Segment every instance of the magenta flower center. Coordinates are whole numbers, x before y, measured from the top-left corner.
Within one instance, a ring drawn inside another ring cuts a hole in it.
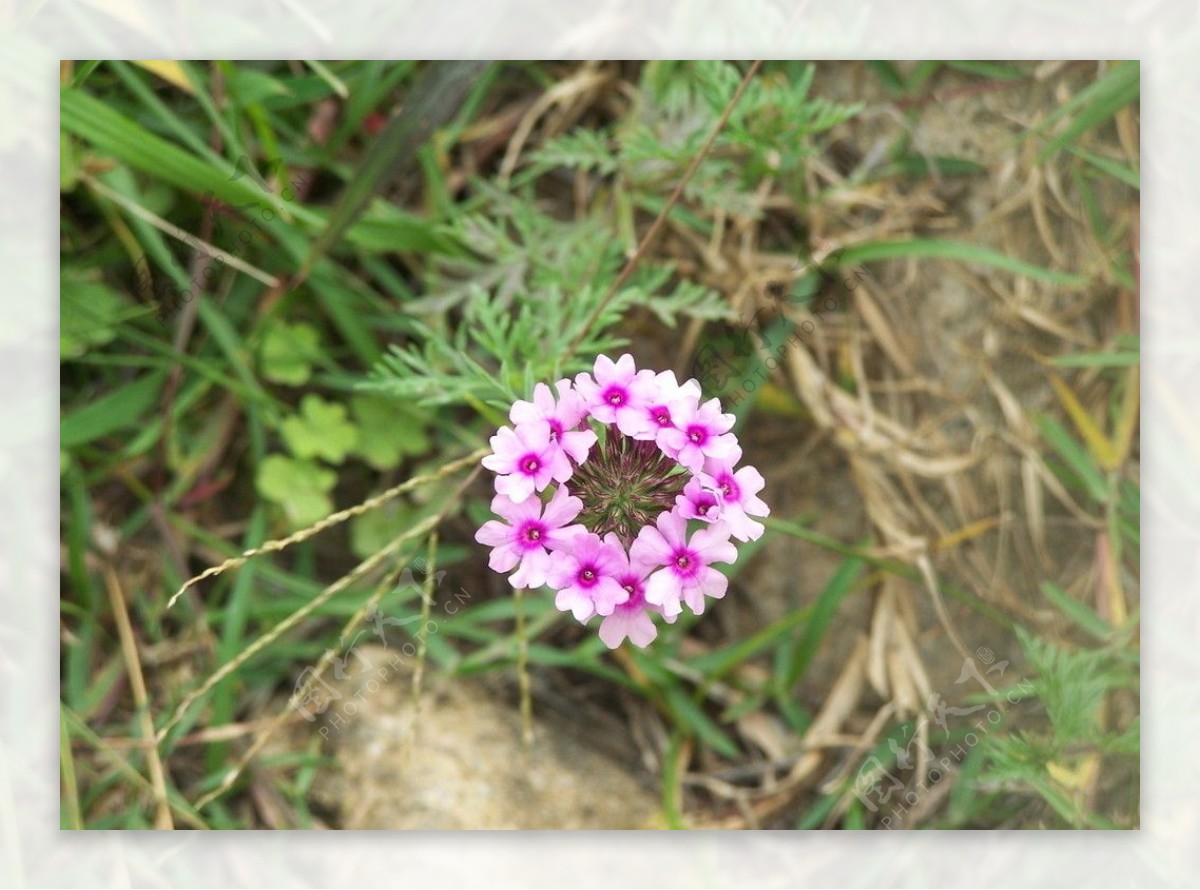
[[[561,421],[554,419],[549,419],[548,422],[550,429],[550,439],[553,441],[560,441],[564,431]]]
[[[666,427],[671,425],[672,419],[668,409],[664,407],[651,408],[651,418],[661,427]]]
[[[700,561],[694,553],[685,549],[680,549],[675,552],[672,561],[676,575],[683,577],[692,577],[700,567]]]
[[[523,549],[527,550],[542,546],[542,541],[545,535],[546,530],[543,524],[535,521],[525,524],[518,533],[518,541],[522,545]]]
[[[628,600],[617,608],[625,610],[633,610],[641,608],[644,603],[644,588],[640,579],[633,575],[623,575],[617,579],[621,586],[629,595]]]
[[[705,443],[708,437],[708,432],[706,428],[696,425],[692,425],[687,428],[686,434],[689,440],[696,445],[701,446]]]
[[[531,453],[526,455],[520,460],[519,465],[523,472],[530,475],[536,474],[540,468],[541,464],[540,458],[536,455]]]
[[[627,393],[622,387],[613,386],[606,390],[603,397],[604,401],[615,408],[624,405],[627,400]]]
[[[736,503],[740,498],[740,489],[731,474],[725,474],[718,479],[719,485],[726,499]]]
[[[597,572],[593,566],[584,566],[578,574],[578,578],[583,585],[590,586],[596,582],[597,578]]]

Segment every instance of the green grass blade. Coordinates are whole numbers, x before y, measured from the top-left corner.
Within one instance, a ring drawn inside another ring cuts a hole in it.
[[[1139,171],[1126,167],[1118,162],[1102,156],[1077,146],[1072,146],[1069,151],[1085,160],[1103,173],[1125,183],[1135,189],[1140,189],[1140,175]]]
[[[903,94],[906,89],[906,83],[892,63],[882,60],[874,60],[865,62],[866,67],[879,79],[886,89],[894,94]]]
[[[812,609],[811,618],[790,655],[781,684],[781,691],[786,694],[792,689],[808,668],[842,600],[853,589],[861,574],[865,561],[858,558],[850,558],[843,561],[819,595]]]
[[[664,692],[665,701],[681,727],[685,727],[689,734],[694,735],[718,753],[732,759],[739,758],[740,752],[736,745],[688,694],[679,685],[671,685]]]
[[[1077,115],[1063,130],[1048,141],[1039,152],[1038,159],[1043,161],[1074,142],[1085,132],[1113,117],[1121,108],[1137,100],[1140,92],[1140,62],[1128,61],[1117,65],[1100,79],[1086,88],[1052,115],[1031,133],[1043,132],[1059,120],[1078,111]]]
[[[1107,485],[1100,469],[1084,447],[1075,440],[1071,436],[1060,424],[1047,415],[1036,415],[1035,421],[1045,439],[1063,459],[1083,484],[1090,495],[1098,502],[1104,502],[1107,497]]]
[[[302,214],[302,209],[256,187],[246,178],[229,180],[234,171],[232,164],[221,167],[201,160],[170,142],[154,134],[88,94],[65,88],[60,94],[60,120],[63,128],[85,140],[94,148],[162,181],[201,195],[208,193],[219,200],[235,205],[250,204],[271,207],[277,212],[303,216],[311,223],[317,218],[311,213]]]
[[[1088,633],[1103,641],[1109,640],[1113,633],[1113,627],[1101,618],[1094,610],[1070,596],[1066,591],[1049,581],[1042,581],[1041,586],[1042,593],[1068,617]]]
[[[1116,368],[1136,366],[1140,363],[1140,355],[1139,351],[1120,350],[1111,352],[1076,353],[1057,356],[1051,359],[1051,364],[1059,367],[1078,368]]]
[[[80,807],[79,791],[71,743],[71,736],[65,713],[65,706],[60,706],[60,771],[63,795],[60,807],[60,829],[71,830],[80,830],[84,828]]]
[[[779,642],[796,627],[809,619],[812,607],[807,606],[794,611],[754,634],[731,645],[720,648],[691,659],[687,662],[690,667],[699,671],[709,680],[718,679],[730,670]]]
[[[344,194],[329,216],[328,223],[312,246],[301,273],[305,274],[340,241],[342,237],[365,211],[373,198],[382,194],[400,172],[412,164],[418,150],[430,137],[437,128],[451,120],[465,99],[472,84],[489,63],[480,61],[432,63],[413,86],[403,111],[390,120],[371,147]]]
[[[1027,75],[1018,68],[999,62],[984,60],[954,60],[944,63],[949,67],[958,71],[994,80],[1019,80]]]
[[[90,442],[112,433],[134,426],[158,399],[165,379],[165,372],[148,373],[134,381],[64,416],[60,423],[60,448],[69,449]]]
[[[1087,279],[1079,275],[1051,270],[1014,258],[982,246],[938,239],[917,238],[908,240],[870,242],[847,248],[838,255],[837,265],[843,267],[880,260],[913,258],[920,259],[943,259],[984,265],[1049,283],[1067,286],[1081,286]]]

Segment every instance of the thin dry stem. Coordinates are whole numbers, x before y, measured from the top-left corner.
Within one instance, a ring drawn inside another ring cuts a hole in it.
[[[637,266],[659,235],[669,214],[681,197],[687,184],[711,149],[716,139],[727,123],[734,109],[752,80],[763,64],[763,60],[756,60],[749,68],[705,142],[695,156],[650,228],[639,243],[634,253],[589,317],[567,350],[567,355],[573,355],[591,328]]]
[[[398,496],[421,486],[438,480],[466,466],[479,461],[489,453],[489,449],[482,449],[447,464],[434,473],[414,477],[359,504],[328,516],[314,524],[298,531],[285,538],[269,541],[258,547],[246,551],[204,571],[186,581],[167,603],[167,610],[194,584],[222,573],[229,569],[239,567],[255,556],[280,551],[315,536],[333,526],[375,509]]]
[[[411,730],[406,737],[403,752],[404,762],[407,766],[419,723],[422,686],[427,648],[427,639],[426,635],[431,611],[433,585],[435,580],[438,538],[436,532],[430,537],[427,555],[427,574],[422,594],[421,618],[417,638],[418,644],[411,688]]]
[[[288,707],[275,716],[254,740],[247,750],[218,786],[197,801],[196,808],[200,808],[228,791],[270,738],[289,717],[293,711],[289,703]],[[346,623],[339,638],[344,638],[375,608],[386,592],[392,588],[409,563],[401,560],[381,582],[367,600]],[[293,698],[303,698],[321,678],[336,656],[336,650],[329,648],[322,656],[300,690],[294,693]],[[477,477],[480,467],[476,467],[446,500],[445,506],[430,520],[434,529],[443,520],[461,493]],[[381,551],[391,552],[405,541],[414,537],[413,530],[408,530]],[[429,578],[433,578],[433,569],[431,565]],[[350,576],[344,576],[336,585]],[[430,599],[426,590],[425,600]]]

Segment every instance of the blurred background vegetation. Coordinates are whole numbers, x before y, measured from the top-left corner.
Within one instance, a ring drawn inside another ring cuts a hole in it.
[[[339,675],[354,640],[386,619],[386,640],[414,651],[413,709],[430,681],[485,685],[514,714],[526,689],[535,711],[558,713],[656,802],[655,826],[747,828],[1130,828],[1138,826],[1138,285],[1138,63],[732,63],[76,62],[61,65],[62,827],[346,827],[353,806],[319,785],[346,764],[288,699]],[[537,591],[517,601],[472,540],[490,499],[476,456],[515,398],[620,349],[644,365],[696,376],[734,409],[747,455],[766,475],[770,530],[732,566],[728,599],[664,631],[651,649],[610,652]],[[169,610],[169,599],[196,572],[295,533],[297,540],[191,586]]]

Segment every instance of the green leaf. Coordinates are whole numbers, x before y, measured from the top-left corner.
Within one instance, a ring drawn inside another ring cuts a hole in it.
[[[903,94],[906,89],[906,82],[894,65],[886,60],[872,60],[865,62],[866,67],[875,74],[889,92],[896,94]]]
[[[744,639],[688,660],[689,667],[701,672],[708,680],[718,679],[734,668],[754,657],[759,653],[778,643],[799,625],[807,621],[811,613],[811,606],[806,606],[789,613],[767,627]]]
[[[1126,184],[1135,189],[1140,189],[1140,174],[1138,170],[1127,167],[1118,162],[1081,148],[1077,146],[1072,146],[1069,151],[1090,163],[1102,172]]]
[[[263,72],[236,66],[227,84],[230,95],[238,105],[243,106],[260,104],[264,100],[274,96],[286,96],[290,94],[288,87],[277,79]]]
[[[411,526],[416,520],[417,511],[408,503],[398,499],[390,502],[378,509],[370,511],[354,518],[350,525],[350,535],[351,549],[360,559],[364,559],[377,552],[396,538],[405,528]]]
[[[426,429],[427,420],[424,413],[385,398],[367,395],[355,395],[351,401],[351,411],[359,430],[356,452],[372,467],[379,470],[393,469],[405,455],[421,455],[430,448]]]
[[[283,437],[291,451],[299,458],[321,457],[333,463],[341,463],[358,441],[358,430],[347,418],[347,411],[344,405],[326,402],[316,395],[308,394],[302,401],[300,414],[289,417],[282,423],[281,430]]]
[[[100,346],[112,341],[116,335],[116,326],[125,319],[141,314],[144,310],[130,304],[124,296],[101,282],[85,279],[64,269],[60,290],[60,355],[62,359],[78,358],[86,353],[91,347]]]
[[[456,243],[441,233],[428,221],[394,207],[381,200],[377,200],[369,206],[369,210],[346,235],[348,242],[369,252],[407,252],[461,256],[465,253]]]
[[[79,158],[75,144],[67,133],[60,133],[60,191],[69,192],[73,190],[78,177]]]
[[[268,380],[287,385],[298,386],[307,382],[311,375],[312,364],[320,358],[322,354],[319,344],[319,332],[306,323],[289,324],[279,323],[269,327],[260,346],[260,370]]]
[[[293,526],[297,528],[310,525],[333,512],[333,503],[328,494],[336,484],[337,476],[334,471],[305,460],[299,460],[276,454],[265,458],[260,466],[256,481],[256,488],[262,496],[281,506]]]
[[[675,718],[677,725],[684,731],[697,737],[718,753],[731,759],[737,759],[740,755],[738,747],[729,737],[679,685],[670,685],[665,691],[665,699]]]
[[[547,141],[531,153],[531,161],[539,168],[549,169],[557,166],[586,171],[594,170],[604,177],[613,173],[617,167],[617,159],[610,145],[610,139],[607,133],[583,127],[578,127]]]

